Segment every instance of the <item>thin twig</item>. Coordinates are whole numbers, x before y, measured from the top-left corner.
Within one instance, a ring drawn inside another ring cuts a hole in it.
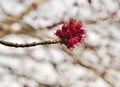
[[[34,46],[41,45],[53,44],[60,43],[60,40],[58,39],[56,40],[50,40],[38,42],[26,43],[21,44],[17,43],[10,42],[2,40],[0,40],[0,44],[11,47],[30,47]]]

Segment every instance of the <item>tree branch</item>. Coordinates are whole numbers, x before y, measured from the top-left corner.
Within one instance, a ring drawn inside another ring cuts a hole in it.
[[[9,42],[8,41],[0,40],[0,44],[11,47],[30,47],[34,46],[41,45],[53,44],[60,43],[60,39],[56,39],[58,40],[50,40],[39,42],[25,43],[22,44]]]

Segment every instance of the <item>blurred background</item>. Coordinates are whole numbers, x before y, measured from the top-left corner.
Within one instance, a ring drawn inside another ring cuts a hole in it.
[[[0,44],[0,87],[120,87],[120,0],[0,0],[0,39],[3,40],[12,42],[17,43],[26,43],[38,41],[57,38],[54,34],[56,30],[60,28],[62,24],[62,21],[68,22],[70,18],[74,18],[78,21],[82,21],[85,29],[87,30],[87,36],[84,43],[80,46],[76,47],[72,52],[68,50],[65,46],[58,44],[50,45],[38,46],[27,48],[14,48],[5,46]]]

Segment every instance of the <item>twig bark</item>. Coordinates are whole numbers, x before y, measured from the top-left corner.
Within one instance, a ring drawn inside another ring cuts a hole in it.
[[[9,41],[0,40],[0,44],[11,47],[16,47],[16,48],[20,47],[24,48],[22,47],[30,47],[34,46],[41,45],[53,44],[60,43],[60,39],[56,39],[58,40],[50,40],[38,42],[26,43],[21,44],[17,43],[7,42]]]

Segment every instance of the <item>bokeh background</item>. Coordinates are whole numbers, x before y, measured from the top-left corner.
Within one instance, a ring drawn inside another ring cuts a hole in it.
[[[12,42],[17,43],[26,43],[38,41],[57,38],[54,34],[56,30],[60,28],[62,24],[62,21],[68,22],[70,18],[74,18],[78,21],[82,21],[84,27],[87,31],[87,35],[85,41],[81,46],[77,46],[73,51],[69,51],[65,46],[59,44],[38,46],[27,48],[14,48],[5,46],[0,44],[0,87],[120,87],[120,0],[0,0],[0,39],[3,40]]]

